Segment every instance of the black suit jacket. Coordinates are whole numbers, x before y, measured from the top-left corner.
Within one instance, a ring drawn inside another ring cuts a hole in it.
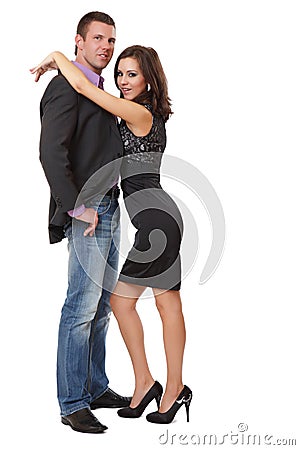
[[[123,152],[123,147],[115,117],[83,96],[76,92],[62,75],[58,74],[50,82],[42,98],[40,106],[41,122],[40,151],[40,160],[50,187],[51,195],[49,213],[49,233],[50,243],[60,242],[64,236],[63,228],[71,219],[67,211],[74,209],[78,195],[87,181],[96,171],[110,162],[122,156]],[[116,181],[115,174],[108,172],[105,193]],[[84,194],[80,201],[85,202]]]

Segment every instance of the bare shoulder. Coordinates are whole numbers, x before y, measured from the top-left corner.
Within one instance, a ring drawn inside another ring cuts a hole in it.
[[[134,135],[138,137],[142,137],[148,135],[152,127],[153,121],[153,115],[151,105],[138,105],[139,107],[139,114],[136,118],[136,120],[132,123],[126,122],[127,126]]]

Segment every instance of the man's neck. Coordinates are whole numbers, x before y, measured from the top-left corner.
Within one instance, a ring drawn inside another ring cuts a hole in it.
[[[90,65],[84,58],[80,57],[80,55],[77,55],[75,61],[83,66],[84,66],[88,69],[92,71],[98,75],[100,76],[102,73],[102,69],[98,69]]]
[[[84,65],[76,59],[76,60],[72,62],[80,69],[89,80],[91,82],[97,87],[102,86],[103,89],[103,81],[104,81],[103,77],[94,71],[90,69],[88,65]]]

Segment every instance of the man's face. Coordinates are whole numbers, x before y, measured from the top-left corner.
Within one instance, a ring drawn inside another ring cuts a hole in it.
[[[81,35],[77,34],[75,40],[78,50],[76,61],[88,67],[96,73],[100,74],[110,61],[113,55],[116,36],[116,32],[114,27],[98,21],[92,21],[89,26],[85,39],[85,41]]]

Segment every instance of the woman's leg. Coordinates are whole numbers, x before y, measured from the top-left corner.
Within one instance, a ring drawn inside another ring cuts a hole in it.
[[[116,318],[123,338],[132,362],[135,378],[135,389],[130,406],[133,408],[137,406],[144,396],[154,383],[154,380],[150,372],[145,352],[144,341],[144,334],[141,321],[136,309],[136,303],[138,299],[142,294],[145,289],[145,287],[124,283],[119,281],[110,299],[111,307]]]
[[[166,387],[159,410],[161,412],[166,412],[173,404],[183,388],[182,373],[183,358],[186,336],[185,326],[180,295],[180,291],[164,291],[157,289],[153,289],[156,301],[156,305],[162,320],[163,328],[163,335],[167,366],[167,382]]]

